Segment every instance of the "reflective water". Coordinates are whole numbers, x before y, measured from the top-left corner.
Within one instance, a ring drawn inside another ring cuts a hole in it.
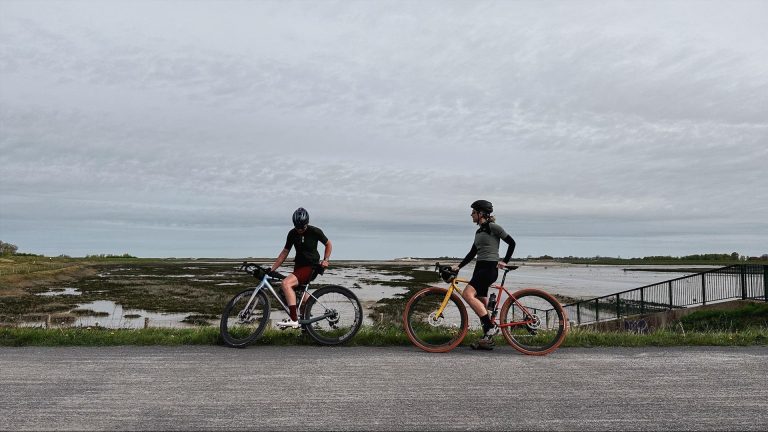
[[[82,294],[78,289],[74,288],[63,288],[59,289],[55,289],[47,292],[35,294],[41,296],[58,296],[71,295],[78,296]]]
[[[96,312],[108,313],[110,316],[79,316],[73,325],[86,327],[91,326],[98,326],[112,328],[143,328],[145,323],[145,318],[149,318],[148,327],[193,327],[195,326],[181,321],[190,314],[186,313],[164,313],[154,312],[138,309],[125,309],[120,305],[112,301],[104,300],[91,302],[78,305],[76,309],[89,310]],[[133,317],[133,315],[138,315],[138,317]],[[126,317],[127,314],[132,317]]]

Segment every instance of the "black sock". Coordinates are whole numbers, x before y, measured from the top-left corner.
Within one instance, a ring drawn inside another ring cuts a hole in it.
[[[490,317],[487,313],[486,315],[485,315],[481,317],[480,318],[483,328],[483,332],[485,333],[493,327]]]
[[[298,320],[297,315],[297,306],[295,305],[289,305],[289,307],[290,317],[292,321],[296,321]]]

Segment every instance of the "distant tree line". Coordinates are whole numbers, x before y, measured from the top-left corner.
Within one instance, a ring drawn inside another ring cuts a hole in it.
[[[15,244],[7,243],[0,240],[0,256],[44,256],[42,255],[33,254],[27,253],[19,253],[18,248]],[[137,258],[136,256],[133,256],[127,253],[121,255],[107,254],[86,255],[86,259],[114,259]],[[58,258],[70,258],[70,256],[62,254]]]
[[[768,254],[763,254],[760,256],[744,256],[737,252],[717,254],[696,254],[677,257],[671,256],[649,256],[638,258],[628,258],[599,256],[589,257],[578,257],[572,256],[555,258],[549,255],[543,255],[537,258],[529,255],[527,260],[550,260],[574,263],[595,263],[608,264],[615,263],[619,264],[636,263],[671,263],[675,264],[682,263],[716,263],[753,262],[763,263],[768,262]]]
[[[138,258],[135,256],[133,256],[127,253],[120,255],[108,254],[104,254],[86,255],[85,259],[113,259],[134,258]]]

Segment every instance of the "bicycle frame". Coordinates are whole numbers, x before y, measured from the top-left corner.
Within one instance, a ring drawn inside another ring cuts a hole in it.
[[[502,303],[501,299],[502,291],[507,294],[524,313],[527,317],[534,317],[523,305],[519,303],[516,297],[508,290],[503,286],[508,271],[505,271],[501,284],[496,284],[491,286],[491,289],[498,289],[496,304],[493,311],[489,311],[491,315],[491,322],[501,328],[526,325],[533,323],[535,319],[531,318],[523,321],[515,321],[502,324],[496,323],[496,312]],[[449,287],[447,293],[436,314],[437,317],[441,316],[443,311],[448,304],[450,298],[454,291],[457,291],[461,297],[463,293],[457,284],[462,283],[467,284],[471,281],[455,277]]]
[[[248,311],[256,297],[265,287],[273,296],[278,301],[284,311],[288,314],[290,314],[290,309],[283,301],[269,281],[269,280],[276,279],[268,275],[264,275],[259,285],[255,289],[248,302],[243,309]],[[305,294],[310,297],[314,298],[318,303],[322,305],[317,298],[313,294],[309,292],[309,284],[308,282],[300,292],[301,294],[297,304],[297,309],[301,309]],[[299,318],[298,323],[303,325],[317,322],[332,316],[332,313],[326,313],[308,320],[300,319]]]

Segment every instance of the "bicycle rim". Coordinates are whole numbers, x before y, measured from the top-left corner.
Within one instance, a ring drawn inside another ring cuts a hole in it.
[[[259,292],[254,298],[252,303],[248,307],[248,303],[253,295],[254,289],[249,289],[238,294],[226,305],[222,315],[220,327],[220,333],[224,342],[228,345],[234,347],[242,347],[258,338],[264,330],[268,321],[269,315],[269,302],[264,292]]]
[[[308,320],[320,317],[324,318],[306,325],[307,332],[320,343],[326,345],[335,345],[344,343],[353,337],[359,329],[362,323],[362,308],[356,296],[346,288],[334,286],[328,286],[317,290],[308,301],[303,318]]]
[[[501,324],[512,323],[521,323],[513,326],[502,327],[502,333],[507,341],[512,347],[525,354],[532,355],[545,355],[557,349],[564,339],[567,332],[567,321],[564,310],[556,299],[543,291],[532,289],[525,289],[513,294],[516,300],[508,298],[501,310]]]
[[[459,345],[467,333],[468,327],[468,321],[466,309],[464,305],[457,295],[452,294],[441,314],[437,316],[437,311],[447,295],[447,290],[440,288],[427,288],[415,294],[406,305],[404,313],[404,325],[408,337],[414,345],[428,352],[447,352]]]

